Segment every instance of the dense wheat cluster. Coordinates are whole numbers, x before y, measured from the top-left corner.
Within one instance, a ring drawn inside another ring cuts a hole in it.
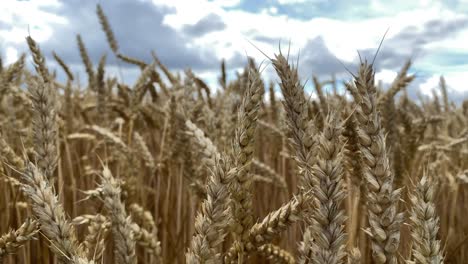
[[[296,67],[281,50],[268,61],[277,73],[278,83],[266,84],[258,65],[251,59],[234,80],[227,81],[225,63],[221,64],[219,87],[209,87],[189,69],[182,75],[171,71],[152,53],[153,61],[142,61],[121,53],[104,11],[98,5],[97,15],[108,40],[112,57],[141,69],[141,75],[131,87],[106,73],[106,55],[95,66],[87,53],[85,36],[77,36],[77,46],[88,76],[88,83],[80,83],[58,53],[52,55],[68,78],[65,83],[59,82],[47,64],[39,46],[32,37],[26,37],[35,70],[31,73],[25,65],[29,63],[25,54],[15,63],[0,68],[1,173],[0,178],[0,263],[102,263],[106,264],[167,263],[211,264],[226,263],[311,263],[317,264],[364,263],[427,263],[468,263],[468,192],[468,99],[458,106],[449,100],[443,77],[440,83],[441,96],[415,101],[407,97],[406,88],[416,77],[408,72],[412,61],[406,62],[390,87],[375,85],[373,64],[363,60],[345,85],[341,85],[333,78],[323,81],[313,76],[314,97],[305,92]]]

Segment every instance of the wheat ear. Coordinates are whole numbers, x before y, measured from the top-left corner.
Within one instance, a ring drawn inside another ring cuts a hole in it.
[[[348,264],[361,264],[361,254],[359,249],[357,248],[352,248],[348,254]]]
[[[257,249],[257,250],[261,255],[270,260],[270,263],[281,264],[294,264],[296,263],[294,258],[292,254],[289,252],[275,245],[271,244],[265,244]]]
[[[294,223],[303,220],[308,213],[309,205],[312,200],[310,194],[301,194],[293,198],[278,209],[268,214],[262,221],[255,224],[249,231],[244,248],[240,248],[237,244],[232,245],[230,249],[226,252],[225,263],[236,263],[240,250],[244,250],[249,253],[255,250],[264,250],[260,248],[265,244],[272,242],[272,240]]]
[[[318,139],[318,154],[317,161],[313,168],[314,184],[312,191],[315,199],[311,222],[309,226],[314,241],[311,246],[312,257],[305,262],[320,264],[320,263],[341,264],[345,262],[345,246],[347,236],[345,232],[345,213],[342,208],[342,202],[345,197],[343,174],[343,143],[341,138],[343,129],[336,115],[331,113],[326,120],[324,129]],[[304,258],[308,258],[311,256],[300,256]]]
[[[56,144],[56,140],[58,128],[57,121],[55,93],[51,83],[44,82],[41,78],[32,78],[28,80],[28,87],[31,99],[33,103],[33,128],[34,148],[36,155],[38,166],[48,179],[51,179],[57,164],[58,156]]]
[[[22,189],[26,196],[31,200],[32,204],[33,212],[41,226],[42,233],[49,239],[51,243],[50,247],[53,251],[63,263],[78,263],[84,260],[84,252],[79,245],[75,232],[75,229],[66,215],[63,206],[58,200],[58,198],[48,180],[43,174],[40,169],[31,163],[28,163],[22,175],[23,184]]]
[[[21,247],[29,241],[34,239],[39,230],[39,225],[37,221],[26,219],[24,223],[16,230],[12,230],[5,234],[0,237],[0,264],[3,257],[9,254],[13,254]]]
[[[82,245],[86,254],[90,259],[97,260],[101,259],[103,253],[105,249],[105,240],[108,234],[109,229],[111,225],[110,221],[104,216],[100,214],[94,215],[83,215],[76,217],[72,221],[74,225],[88,224],[88,232],[85,237]]]
[[[137,258],[135,252],[135,240],[134,233],[132,229],[132,223],[130,217],[128,217],[124,205],[121,200],[121,192],[120,183],[114,179],[108,167],[104,167],[101,177],[102,181],[101,185],[104,205],[110,215],[111,224],[111,230],[114,242],[115,249],[114,250],[114,256],[117,264],[137,264]]]
[[[46,83],[50,81],[50,78],[49,73],[46,66],[45,58],[42,53],[37,43],[29,36],[26,39],[27,43],[32,54],[33,59],[35,68],[37,73],[41,76],[44,82]]]
[[[79,50],[81,58],[85,67],[86,72],[88,76],[88,87],[92,90],[96,89],[95,88],[94,82],[95,80],[95,74],[93,65],[91,60],[89,56],[85,45],[82,39],[81,35],[78,34],[76,37]]]
[[[315,143],[313,139],[314,129],[313,124],[309,117],[308,106],[304,93],[303,87],[300,83],[297,68],[290,66],[286,58],[281,53],[272,60],[273,65],[277,73],[281,80],[280,86],[284,99],[283,104],[286,111],[286,120],[291,133],[291,138],[296,150],[295,155],[299,168],[299,172],[301,176],[300,181],[300,187],[309,191],[313,184],[312,182],[311,169],[313,162],[312,157],[314,156],[313,152]]]
[[[258,71],[252,70],[249,76],[249,85],[245,92],[238,115],[238,128],[235,135],[234,151],[235,155],[235,163],[237,170],[235,179],[231,185],[230,191],[233,201],[231,204],[234,217],[234,232],[236,236],[235,241],[236,247],[240,248],[239,255],[241,259],[244,257],[244,242],[247,240],[249,231],[253,224],[252,197],[252,187],[253,177],[250,177],[250,166],[252,161],[254,148],[254,137],[257,124],[258,113],[263,96],[263,91],[261,87],[260,77]]]
[[[112,50],[115,54],[118,54],[118,44],[115,37],[111,27],[105,14],[100,4],[98,4],[96,10],[99,20],[100,23],[104,32],[105,32],[107,39],[108,42]]]
[[[222,256],[219,247],[223,242],[228,230],[226,228],[229,226],[232,219],[229,213],[229,186],[234,179],[235,174],[235,170],[230,169],[231,165],[223,157],[215,156],[215,166],[213,167],[207,188],[207,196],[198,213],[195,222],[195,234],[192,239],[189,250],[186,255],[186,259],[187,263],[222,263]]]
[[[400,227],[403,220],[403,214],[398,212],[398,206],[401,189],[394,190],[393,185],[393,175],[389,166],[389,162],[383,129],[381,127],[381,119],[377,108],[376,95],[376,88],[374,85],[374,72],[371,65],[366,62],[360,64],[358,76],[355,77],[354,86],[348,86],[351,90],[357,105],[356,114],[356,118],[359,124],[358,131],[360,150],[362,157],[362,171],[367,183],[367,199],[368,217],[370,228],[368,232],[371,237],[372,254],[373,260],[377,263],[388,263],[393,264],[397,263],[397,252],[400,241]]]
[[[54,52],[53,51],[53,56],[54,58],[64,71],[66,74],[69,80],[73,81],[74,80],[74,76],[71,71],[71,70],[68,66],[62,59],[60,56],[59,56]]]
[[[443,251],[441,247],[441,242],[437,238],[439,227],[439,218],[436,213],[435,202],[435,188],[433,179],[425,174],[423,176],[416,186],[415,191],[410,193],[410,198],[412,205],[412,209],[410,215],[412,236],[413,240],[412,259],[407,263],[430,264],[440,264],[444,263]]]

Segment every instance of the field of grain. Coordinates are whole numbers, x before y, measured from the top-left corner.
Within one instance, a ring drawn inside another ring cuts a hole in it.
[[[267,61],[277,74],[279,83],[265,83],[259,65],[251,59],[235,80],[227,80],[225,64],[221,62],[219,87],[210,87],[190,70],[180,73],[171,72],[153,52],[153,61],[145,62],[120,53],[118,43],[101,7],[97,5],[97,13],[112,52],[120,61],[141,67],[141,73],[135,84],[129,86],[106,74],[106,56],[93,66],[81,36],[77,36],[77,46],[88,75],[88,82],[80,84],[58,53],[53,55],[69,80],[61,83],[47,65],[40,48],[32,37],[26,38],[33,61],[28,61],[24,54],[17,62],[0,68],[0,162],[0,263],[101,263],[105,264],[168,263],[318,263],[468,263],[468,107],[468,99],[458,106],[449,100],[443,76],[440,81],[440,98],[436,92],[431,100],[411,100],[405,91],[416,76],[409,73],[411,61],[405,63],[390,87],[382,87],[375,82],[372,58],[362,59],[358,72],[352,72],[344,90],[335,79],[321,80],[313,77],[314,97],[305,91],[294,61],[289,60],[287,50],[280,50]],[[35,71],[28,71],[27,63],[34,63]]]

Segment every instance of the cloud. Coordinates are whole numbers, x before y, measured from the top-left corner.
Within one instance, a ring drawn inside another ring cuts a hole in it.
[[[459,102],[463,101],[463,98],[466,98],[468,95],[468,91],[464,87],[466,80],[466,73],[459,72],[461,73],[454,73],[444,74],[444,79],[445,79],[449,94],[453,95],[452,97]],[[425,95],[432,96],[432,91],[434,90],[439,91],[440,75],[436,75],[428,77],[422,79],[419,86],[421,93]]]
[[[2,58],[5,58],[4,63],[9,64],[16,62],[18,58],[18,54],[17,50],[12,47],[7,47],[5,51],[5,56],[2,56]]]
[[[230,8],[238,6],[241,2],[241,0],[215,0],[217,1],[212,1],[214,2],[218,5],[222,7],[226,7]]]
[[[278,4],[283,5],[287,5],[302,4],[307,2],[309,1],[305,0],[278,0]],[[319,2],[323,2],[323,0],[313,0],[315,1],[310,1],[308,2],[313,2],[315,3]]]
[[[408,93],[410,97],[414,99],[421,98],[431,98],[434,92],[440,96],[441,96],[440,85],[440,75],[433,75],[429,76],[420,76],[415,79],[408,89]],[[466,73],[452,73],[450,74],[444,74],[444,76],[446,83],[449,100],[457,104],[461,103],[468,98],[468,90],[464,89],[464,85],[466,82]]]
[[[378,55],[376,67],[383,68],[389,68],[393,69],[401,65],[401,61],[411,57],[418,57],[422,59],[431,51],[426,48],[426,45],[453,36],[459,31],[465,28],[468,24],[468,17],[441,20],[443,19],[434,19],[426,22],[421,27],[411,26],[406,27],[391,38],[384,40],[384,47]],[[365,57],[369,58],[373,57],[375,53],[375,49],[367,49],[361,52]]]
[[[468,53],[468,49],[465,44],[468,40],[468,13],[439,1],[413,1],[395,0],[390,3],[379,0],[361,0],[350,3],[344,0],[330,1],[277,0],[259,1],[226,0],[218,1],[193,0],[189,2],[181,0],[115,0],[110,4],[102,3],[120,46],[121,53],[147,61],[151,60],[150,51],[154,49],[164,63],[174,71],[190,67],[196,72],[212,80],[219,70],[220,59],[225,58],[230,77],[244,66],[249,55],[259,63],[266,59],[262,52],[270,56],[278,52],[278,43],[282,43],[283,53],[291,42],[291,58],[296,58],[299,52],[299,70],[303,80],[309,79],[313,73],[323,80],[334,72],[339,80],[351,78],[345,67],[356,73],[359,61],[358,50],[362,57],[371,60],[386,29],[390,29],[376,60],[377,77],[388,83],[408,58],[415,59],[412,71],[425,73],[412,85],[417,88],[433,76],[446,75],[450,87],[458,85],[466,89],[464,85],[460,85],[460,78],[450,77],[446,74],[460,73],[464,77],[468,72],[468,63],[459,59]],[[0,9],[0,43],[4,57],[7,48],[11,61],[15,49],[20,52],[26,49],[24,38],[30,24],[31,34],[39,43],[51,63],[50,53],[53,49],[73,67],[82,66],[74,37],[80,32],[95,64],[103,53],[111,53],[95,13],[95,1],[63,0],[53,0],[18,2],[13,0],[6,0],[6,8]],[[267,79],[277,78],[271,66],[263,72]],[[110,67],[117,67],[116,60],[113,56],[107,56]],[[125,75],[131,67],[123,63],[119,63]]]
[[[310,77],[312,74],[320,76],[326,75],[328,76],[334,73],[345,73],[345,68],[340,63],[338,59],[327,47],[322,37],[319,36],[307,42],[305,46],[301,49],[300,56],[299,61],[300,59],[300,73],[305,77]]]
[[[110,4],[103,4],[103,8],[110,22],[122,53],[149,62],[151,58],[150,50],[155,50],[163,63],[174,69],[183,69],[189,67],[200,69],[212,68],[217,63],[217,59],[211,51],[202,47],[192,46],[189,38],[163,23],[164,16],[175,11],[169,8],[155,5],[148,1],[131,1],[117,0]],[[64,3],[59,7],[54,7],[52,11],[61,14],[67,19],[68,24],[55,26],[53,36],[40,44],[48,56],[53,49],[68,63],[81,63],[76,42],[76,34],[80,32],[93,61],[97,63],[100,56],[105,53],[109,54],[110,50],[106,42],[105,36],[101,29],[95,11],[95,4],[91,1],[70,0]],[[115,64],[115,60],[108,59],[109,63]]]
[[[281,38],[277,37],[270,37],[262,35],[261,35],[257,32],[252,39],[257,41],[267,43],[272,45],[276,45],[281,42]]]
[[[0,30],[4,31],[2,30],[11,31],[9,30],[13,29],[13,25],[10,24],[3,21],[0,21]]]
[[[197,22],[196,24],[192,25],[188,25],[184,26],[183,31],[187,34],[194,37],[200,37],[211,32],[216,31],[220,31],[226,28],[226,24],[222,21],[222,19],[219,15],[213,14],[209,14]]]
[[[375,73],[375,79],[377,82],[381,81],[385,84],[391,84],[397,76],[398,73],[395,71],[385,69]]]

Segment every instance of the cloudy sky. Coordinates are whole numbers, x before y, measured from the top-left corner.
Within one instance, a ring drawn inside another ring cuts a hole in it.
[[[450,90],[451,97],[457,100],[468,97],[468,0],[431,1],[427,0],[359,0],[355,1],[341,0],[269,0],[259,1],[237,0],[99,0],[3,0],[0,12],[0,50],[4,63],[14,62],[22,52],[26,51],[25,37],[28,33],[39,42],[51,67],[56,67],[51,55],[52,51],[56,51],[84,81],[85,77],[75,39],[77,33],[81,34],[95,64],[103,53],[111,54],[95,13],[96,3],[100,3],[108,17],[120,46],[121,53],[151,62],[150,50],[154,50],[165,64],[172,69],[181,70],[190,67],[207,82],[216,86],[220,59],[225,58],[231,76],[245,64],[248,56],[255,58],[257,62],[264,62],[264,73],[267,78],[275,78],[272,67],[258,49],[270,56],[277,52],[280,43],[285,53],[290,43],[292,57],[298,60],[301,77],[306,82],[314,73],[322,80],[328,79],[332,73],[344,80],[350,77],[343,65],[355,71],[358,60],[358,53],[371,60],[385,32],[389,30],[376,62],[377,78],[385,83],[390,83],[406,60],[410,57],[415,61],[411,71],[418,75],[410,90],[411,94],[430,95],[438,84],[440,75],[444,75]],[[138,69],[124,64],[111,57],[108,60],[110,74],[121,72],[118,76],[126,82],[132,82],[138,74]]]

